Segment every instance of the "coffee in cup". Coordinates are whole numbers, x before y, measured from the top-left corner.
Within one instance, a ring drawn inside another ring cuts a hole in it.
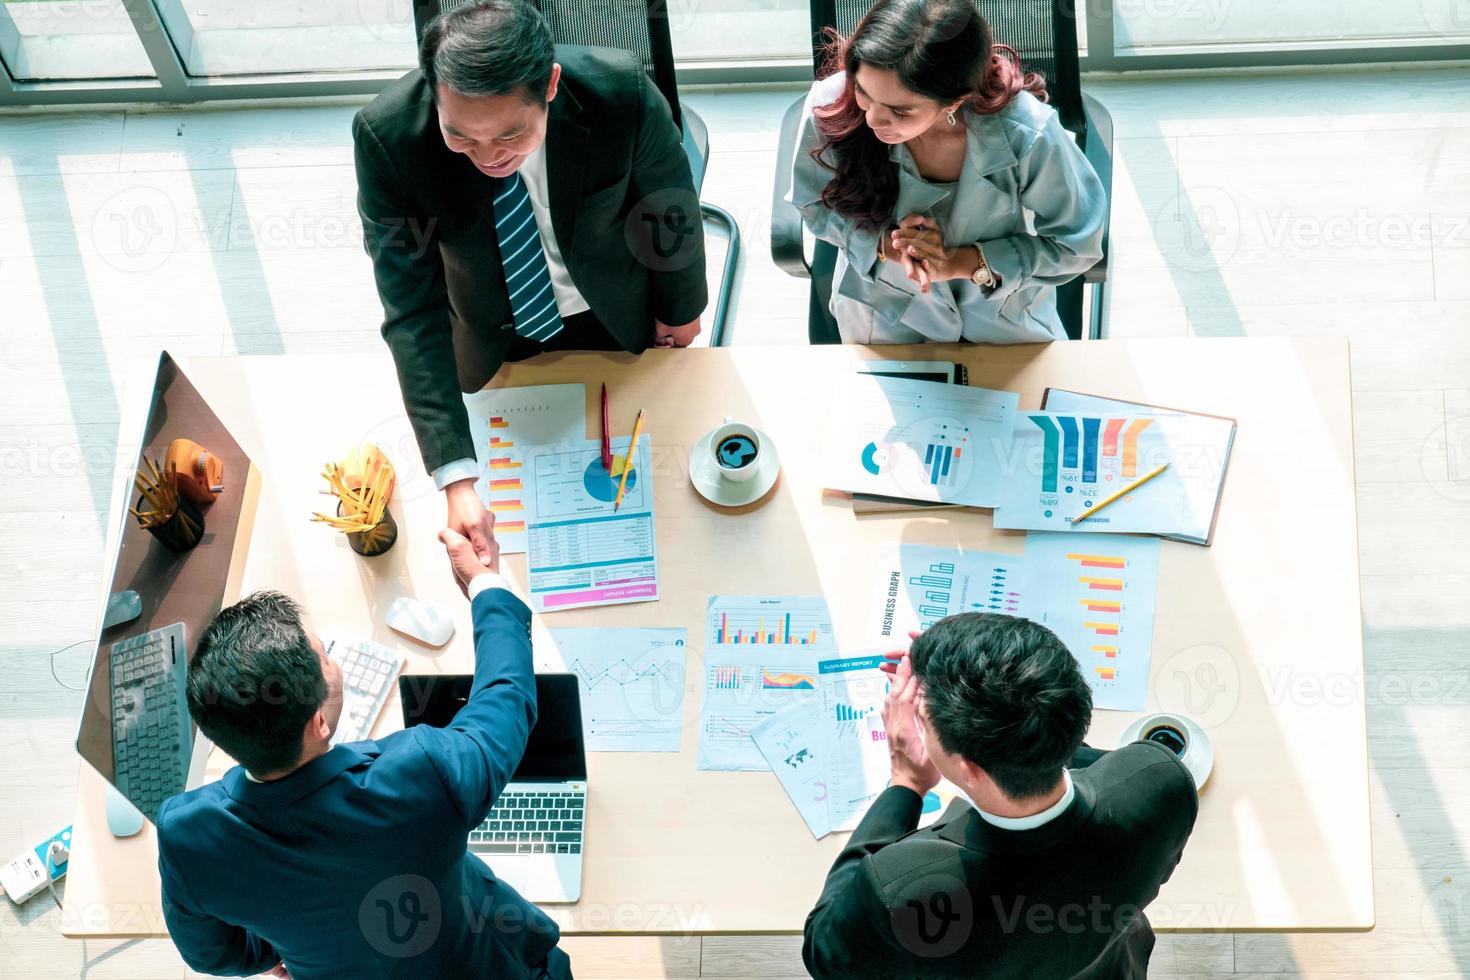
[[[754,477],[757,471],[761,447],[760,438],[752,426],[729,420],[712,433],[709,445],[717,470],[722,478],[737,482],[744,482]]]
[[[1146,728],[1142,736],[1143,740],[1151,741],[1161,745],[1179,756],[1183,756],[1188,747],[1188,737],[1184,732],[1182,726],[1177,726],[1165,720],[1160,720]]]

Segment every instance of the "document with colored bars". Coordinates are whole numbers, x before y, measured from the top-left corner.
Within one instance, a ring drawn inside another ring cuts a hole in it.
[[[1140,711],[1147,707],[1152,639],[1161,542],[1155,537],[1035,532],[1026,535],[1022,615],[1056,633],[1076,659],[1092,691],[1095,708]]]
[[[750,736],[754,725],[799,700],[818,697],[817,662],[836,653],[832,620],[825,598],[818,596],[710,596],[709,601],[698,767],[702,770],[766,770],[770,768]]]
[[[502,554],[523,553],[527,550],[526,516],[529,491],[527,462],[532,454],[552,447],[581,445],[586,436],[585,413],[585,388],[581,383],[482,390],[463,396],[476,449],[477,476],[476,489],[484,505],[495,517],[495,535]]]
[[[1021,603],[1021,556],[950,548],[885,542],[880,547],[875,579],[877,597],[866,636],[874,643],[893,643],[906,648],[911,630],[924,631],[944,617],[965,612],[985,612],[1018,615]]]
[[[841,395],[836,399],[825,446],[824,470],[826,486],[837,490],[911,500],[983,507],[996,506],[1019,394],[900,378],[855,374],[844,379]]]
[[[1219,421],[1204,416],[1023,412],[1017,416],[1011,457],[1014,461],[1001,488],[993,523],[998,529],[1065,530],[1160,534],[1205,544],[1209,537],[1224,464],[1217,452]],[[1168,468],[1091,517],[1086,512],[1165,463]]]
[[[641,434],[632,468],[627,474],[620,507],[613,509],[623,478],[629,444],[628,438],[614,439],[612,472],[604,468],[599,440],[584,440],[577,448],[542,452],[531,457],[532,506],[528,518],[529,541],[527,565],[532,607],[539,612],[657,600],[659,596],[654,524],[650,435]]]

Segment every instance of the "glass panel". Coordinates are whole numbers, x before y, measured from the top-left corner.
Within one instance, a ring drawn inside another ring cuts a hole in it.
[[[1300,48],[1464,43],[1470,39],[1470,1],[1454,0],[1289,0],[1113,0],[1116,51],[1121,54],[1155,52],[1159,49],[1189,47],[1271,48]]]
[[[417,62],[411,0],[154,0],[171,24],[170,7],[183,11],[193,32],[184,60],[189,75],[208,76],[315,71],[408,70]]]
[[[668,0],[671,40],[676,61],[680,63],[750,61],[797,58],[810,59],[810,15],[807,0]]]
[[[132,23],[120,0],[5,0],[0,12],[0,53],[14,78],[25,80],[63,80],[113,78],[151,78],[156,77]]]

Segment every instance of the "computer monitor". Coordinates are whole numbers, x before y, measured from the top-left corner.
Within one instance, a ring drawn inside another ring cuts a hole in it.
[[[526,748],[512,778],[512,782],[552,782],[585,781],[587,777],[581,711],[579,682],[576,674],[537,674],[537,721],[529,735]],[[468,701],[473,679],[470,675],[403,675],[398,680],[405,728],[421,724],[440,728],[447,727]]]
[[[210,746],[189,720],[183,687],[184,669],[201,633],[226,602],[235,600],[258,495],[259,477],[247,455],[167,352],[161,354],[140,447],[122,456],[133,464],[114,489],[112,571],[103,594],[98,642],[90,670],[76,744],[82,759],[114,787],[108,798],[108,823],[116,835],[127,836],[141,828],[143,818],[154,820],[163,799],[201,783]],[[184,507],[203,530],[184,537],[198,542],[181,551],[181,539],[146,529],[137,515],[154,509],[134,487],[133,472],[148,472],[146,459],[165,467],[174,440],[188,440],[212,455],[223,466],[217,482],[206,478],[213,502]]]

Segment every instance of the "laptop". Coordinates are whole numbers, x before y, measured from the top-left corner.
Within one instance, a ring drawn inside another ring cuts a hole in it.
[[[469,834],[469,850],[487,863],[498,879],[514,887],[525,899],[537,903],[571,903],[580,899],[587,789],[586,766],[578,677],[574,674],[537,674],[538,717],[519,765],[486,819]],[[445,728],[467,702],[473,678],[467,675],[406,675],[398,678],[405,727],[422,724]]]

